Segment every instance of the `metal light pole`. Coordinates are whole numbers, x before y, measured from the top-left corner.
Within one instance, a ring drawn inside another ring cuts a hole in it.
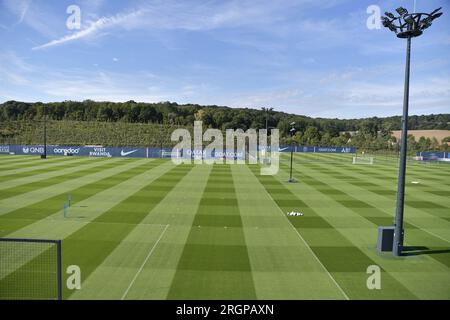
[[[265,108],[266,117],[265,118],[265,124],[266,132],[268,132],[268,108]]]
[[[409,14],[405,8],[401,7],[396,10],[399,16],[395,17],[392,13],[386,12],[382,19],[383,26],[388,28],[392,31],[396,33],[397,37],[407,39],[405,75],[403,106],[402,127],[400,157],[396,209],[393,245],[392,251],[394,256],[401,256],[403,247],[404,233],[403,226],[405,187],[406,161],[407,157],[407,143],[408,121],[409,93],[410,65],[411,38],[420,36],[423,32],[423,30],[431,26],[433,20],[441,16],[443,12],[437,12],[441,10],[440,7],[429,14],[423,13],[413,13]]]
[[[290,176],[288,182],[292,183],[295,182],[295,178],[294,180],[292,176],[293,166],[293,139],[296,129],[294,128],[295,124],[295,122],[291,122],[293,123],[290,123],[291,129],[290,128],[291,140],[291,146],[290,163]]]
[[[266,134],[269,135],[269,129],[276,128],[274,127],[269,127],[268,124],[268,120],[269,112],[273,110],[273,108],[263,108],[263,109],[265,112],[265,124]],[[263,163],[264,165],[269,164],[269,159],[267,156],[267,148],[264,153],[265,157],[264,156]]]
[[[407,147],[408,118],[409,98],[410,61],[411,37],[407,37],[407,44],[406,61],[405,72],[404,97],[403,105],[402,128],[400,158],[398,179],[397,194],[394,237],[393,254],[396,256],[400,256],[402,251],[404,234],[403,225],[404,203],[405,179],[406,169]]]
[[[41,154],[41,159],[46,159],[47,155],[47,109],[45,105],[44,106],[44,151],[42,155]]]

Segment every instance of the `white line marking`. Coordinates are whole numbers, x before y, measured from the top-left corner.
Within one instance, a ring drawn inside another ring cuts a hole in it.
[[[139,275],[143,269],[148,260],[152,254],[154,250],[165,233],[169,226],[168,223],[159,237],[149,252],[146,258],[139,269],[130,283],[128,287],[124,293],[121,299],[122,300],[124,300],[126,296],[136,280]]]
[[[326,268],[314,252],[298,231],[292,224],[276,202],[268,192],[263,184],[256,178],[263,188],[266,193],[275,204],[281,213],[284,218],[288,220],[289,225],[293,228],[298,236],[306,246],[307,248],[313,256],[325,271],[332,281],[340,291],[342,293],[346,300],[350,300],[350,299],[345,292],[341,287],[336,281],[331,274]]]

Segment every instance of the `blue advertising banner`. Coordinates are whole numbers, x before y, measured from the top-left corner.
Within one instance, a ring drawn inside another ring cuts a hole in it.
[[[91,147],[69,146],[53,146],[49,145],[47,148],[47,155],[52,155],[63,156],[65,155],[99,157],[136,157],[143,158],[147,157],[147,148],[135,148],[125,147],[121,148],[115,147]],[[14,146],[9,146],[9,152],[20,155],[38,155],[44,153],[44,147],[37,145],[30,146],[26,145],[18,145]]]
[[[212,158],[223,157],[239,159],[245,159],[245,155],[238,151],[221,150],[219,153],[215,149],[208,155],[205,150],[197,155],[195,151],[189,150],[184,156],[181,151],[174,151],[170,148],[144,148],[122,147],[83,146],[63,146],[47,145],[47,155],[60,156],[66,156],[70,155],[77,156],[102,157],[121,157],[144,158],[169,158],[172,156],[176,157],[193,158],[200,156],[204,158]],[[44,147],[41,145],[0,145],[0,153],[6,154],[29,155],[39,155],[44,153]],[[355,153],[357,150],[353,147],[328,147],[294,146],[293,152],[334,153]],[[291,146],[284,146],[279,148],[279,152],[291,152]]]
[[[446,158],[446,152],[417,152],[416,155],[422,157],[423,160],[435,160],[442,159]]]
[[[137,148],[125,147],[121,148],[115,147],[82,147],[83,155],[94,157],[124,157],[143,158],[147,158],[147,148]]]
[[[245,156],[243,152],[239,151],[220,150],[212,149],[208,153],[206,149],[198,151],[192,150],[187,150],[184,154],[182,149],[180,150],[176,149],[174,150],[167,148],[161,150],[159,149],[149,148],[149,155],[165,158],[176,157],[176,158],[193,159],[199,158],[206,159],[221,159],[230,158],[238,160],[245,160]]]
[[[315,146],[294,146],[294,152],[316,153],[356,153],[357,149],[354,147],[331,147],[327,146],[323,147]],[[281,152],[289,152],[291,151],[291,147],[289,146],[283,146],[278,150]]]
[[[21,155],[37,155],[42,154],[44,153],[44,149],[42,146],[32,145],[13,145],[9,147],[10,151],[10,153]]]
[[[0,154],[9,154],[10,152],[10,150],[9,145],[0,145]]]

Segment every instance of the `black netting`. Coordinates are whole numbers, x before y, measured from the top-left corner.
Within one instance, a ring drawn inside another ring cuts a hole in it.
[[[21,241],[17,240],[0,239],[0,299],[58,299],[58,255],[57,244],[54,242],[46,242],[26,240]]]

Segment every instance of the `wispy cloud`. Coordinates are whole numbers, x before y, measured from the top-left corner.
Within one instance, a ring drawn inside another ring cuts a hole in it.
[[[116,28],[120,28],[124,30],[145,29],[161,30],[172,30],[181,29],[191,31],[206,31],[221,28],[232,28],[249,25],[253,26],[270,24],[283,19],[281,13],[291,6],[298,5],[295,1],[289,4],[283,4],[267,2],[262,3],[251,1],[238,1],[219,2],[209,2],[196,4],[174,1],[166,1],[144,4],[137,8],[119,13],[115,15],[102,17],[89,23],[87,27],[82,30],[72,33],[33,48],[33,50],[37,50],[51,47],[74,41],[93,37],[100,32],[109,29]]]
[[[34,71],[34,68],[23,60],[22,58],[18,57],[15,53],[11,51],[5,52],[0,52],[0,82],[3,88],[1,91],[4,91],[6,86],[14,85],[19,86],[29,85],[30,83],[29,79],[27,78],[26,74]]]
[[[167,101],[176,101],[180,103],[193,103],[226,105],[234,107],[253,107],[270,106],[281,111],[324,117],[342,117],[349,118],[367,116],[400,114],[403,92],[403,86],[396,80],[394,85],[379,80],[381,74],[399,73],[401,68],[394,65],[382,65],[381,71],[374,67],[366,68],[350,68],[341,73],[337,72],[328,76],[324,74],[304,73],[296,83],[286,82],[270,89],[255,89],[230,92],[224,92],[222,88],[212,83],[205,83],[202,78],[184,77],[180,74],[177,78],[162,76],[147,72],[127,73],[109,71],[99,67],[89,71],[76,69],[58,70],[43,66],[33,66],[12,52],[0,55],[0,80],[1,86],[0,99],[56,101],[65,100],[80,100],[91,99],[101,101],[126,101],[131,100],[148,102]],[[440,111],[450,104],[450,75],[445,73],[442,77],[432,76],[425,78],[426,81],[411,81],[411,114],[423,114]],[[291,73],[285,78],[292,78]],[[27,88],[18,91],[17,88]]]
[[[49,5],[49,1],[0,0],[0,21],[9,32],[0,31],[5,40],[6,53],[0,51],[0,99],[56,101],[68,99],[77,100],[89,99],[119,101],[151,101],[168,100],[183,103],[216,104],[237,107],[254,107],[269,106],[284,111],[323,117],[349,117],[400,114],[402,100],[404,64],[404,43],[385,30],[367,30],[366,25],[366,1],[334,0],[327,1],[307,0],[274,1],[268,0],[229,0],[183,1],[169,0],[135,1],[78,0],[74,2],[82,8],[82,30],[68,31],[65,26],[67,16],[64,6],[74,3],[70,0],[62,0],[59,6]],[[449,42],[448,23],[443,18],[433,29],[414,43],[413,68],[411,87],[411,112],[446,111],[450,102],[449,88],[450,66],[446,53]],[[382,4],[392,6],[388,0],[380,0]]]
[[[38,2],[31,0],[3,0],[0,4],[2,9],[7,9],[4,11],[12,14],[7,16],[15,17],[17,19],[14,23],[8,24],[4,22],[5,26],[9,31],[20,25],[25,25],[29,27],[40,34],[51,38],[56,36],[55,25],[58,20],[51,14],[49,14],[48,9],[50,2],[44,2],[42,1]]]
[[[74,68],[62,70],[51,68],[47,66],[31,66],[23,58],[18,56],[13,52],[0,53],[0,101],[10,100],[33,101],[41,100],[45,102],[63,100],[81,100],[90,99],[100,101],[107,101],[122,102],[130,100],[149,102],[154,102],[171,100],[182,101],[196,101],[202,95],[210,90],[210,86],[201,83],[197,85],[181,79],[172,79],[168,77],[163,77],[144,71],[131,74],[124,72],[112,72],[99,67],[90,71],[82,70]]]
[[[19,18],[15,24],[17,25],[22,23],[23,22],[31,4],[32,0],[5,0],[3,4]]]
[[[22,2],[22,7],[21,5],[19,19],[17,23],[18,24],[22,23],[28,11],[31,1],[31,0],[30,1],[26,1]]]
[[[82,30],[63,37],[49,42],[45,44],[31,48],[34,50],[38,50],[50,47],[59,45],[76,40],[82,39],[96,34],[100,31],[114,26],[119,25],[128,21],[137,19],[141,15],[143,14],[143,10],[138,10],[130,13],[124,14],[120,14],[110,17],[105,17],[101,18],[96,21],[91,23],[88,27]]]

